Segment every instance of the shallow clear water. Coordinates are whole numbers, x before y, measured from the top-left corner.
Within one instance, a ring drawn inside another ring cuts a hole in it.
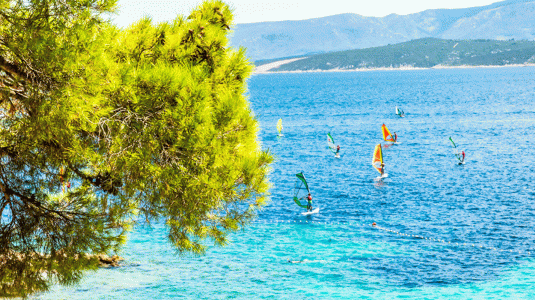
[[[261,124],[260,138],[265,148],[269,148],[276,157],[271,176],[272,200],[252,226],[232,235],[232,244],[223,248],[212,248],[204,257],[177,257],[167,242],[165,227],[160,224],[136,227],[121,255],[127,259],[123,267],[89,273],[81,284],[71,287],[56,287],[51,292],[33,297],[39,299],[171,299],[178,298],[223,299],[302,299],[308,297],[326,299],[475,299],[535,299],[535,189],[533,184],[535,156],[535,67],[517,68],[358,72],[254,75],[249,81],[250,102]],[[315,204],[321,209],[319,214],[305,217],[291,199],[296,173],[303,171],[307,176]],[[380,128],[384,122],[401,143],[383,149],[388,178],[375,182],[378,173],[371,167],[372,149],[382,138]],[[466,153],[466,165],[457,165],[449,140],[450,135]],[[341,150],[342,159],[335,159],[327,149],[326,132],[331,133]],[[284,137],[276,137],[276,121],[283,118]],[[396,104],[406,112],[405,119],[394,115]],[[288,259],[302,263],[289,263]]]

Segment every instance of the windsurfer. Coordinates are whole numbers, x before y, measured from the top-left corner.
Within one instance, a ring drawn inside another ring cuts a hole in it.
[[[338,146],[337,144],[336,155],[337,156],[339,156],[340,148],[339,144]]]
[[[278,136],[283,136],[282,132],[283,130],[282,119],[279,119],[277,123]]]
[[[396,106],[396,114],[400,117],[404,117],[404,112]]]
[[[397,134],[398,133],[394,132],[394,142],[397,142]]]
[[[382,161],[381,166],[381,176],[385,175],[384,174],[384,169],[385,165]]]
[[[312,211],[312,197],[310,193],[308,193],[307,200],[307,211]]]
[[[465,158],[465,154],[464,149],[461,154],[462,154],[462,158],[461,163],[464,163]]]

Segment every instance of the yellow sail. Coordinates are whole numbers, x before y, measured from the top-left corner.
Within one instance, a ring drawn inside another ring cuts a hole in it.
[[[377,144],[374,150],[372,162],[373,167],[380,173],[382,174],[383,162],[382,149],[381,144]]]
[[[282,123],[282,119],[279,119],[277,123],[277,129],[279,134],[281,134],[281,132],[283,128]]]
[[[382,126],[382,130],[384,141],[386,141],[395,142],[395,141],[392,135],[384,123]]]

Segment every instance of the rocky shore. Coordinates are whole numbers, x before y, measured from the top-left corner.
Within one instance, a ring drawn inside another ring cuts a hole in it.
[[[111,256],[111,257],[105,254],[97,254],[99,255],[94,255],[92,256],[98,258],[99,262],[99,267],[107,268],[110,267],[120,267],[119,262],[124,260],[125,259],[121,257],[116,255]]]

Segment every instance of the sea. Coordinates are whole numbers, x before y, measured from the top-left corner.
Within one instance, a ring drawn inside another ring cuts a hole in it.
[[[33,295],[31,299],[390,299],[535,299],[535,67],[504,67],[389,71],[258,74],[248,79],[248,95],[251,108],[259,122],[259,141],[275,156],[270,175],[270,202],[246,228],[230,235],[230,243],[224,247],[211,246],[204,256],[179,256],[167,240],[167,229],[162,222],[135,225],[121,254],[125,260],[120,267],[88,272],[79,284],[72,286],[54,286],[49,292]],[[305,173],[318,214],[302,216],[304,210],[291,201],[298,172]],[[371,166],[373,149],[381,143],[387,177],[378,181],[379,173]],[[398,135],[398,144],[383,142],[381,129],[382,123]],[[327,147],[327,133],[331,133],[335,143],[341,147],[339,160]],[[466,153],[465,164],[460,165],[453,152],[462,150]],[[283,137],[277,137],[277,119],[283,120]],[[396,105],[406,113],[404,118],[395,115]],[[450,137],[457,143],[457,151],[453,148]]]

